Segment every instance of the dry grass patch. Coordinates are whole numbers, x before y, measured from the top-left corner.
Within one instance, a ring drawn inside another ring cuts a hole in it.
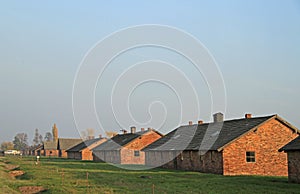
[[[21,176],[25,174],[25,172],[21,170],[13,170],[15,171],[10,171],[9,174],[10,176],[15,177]]]
[[[40,186],[21,186],[20,188],[19,186],[19,191],[23,194],[33,194],[40,193],[44,191],[46,191],[46,189],[44,187]]]

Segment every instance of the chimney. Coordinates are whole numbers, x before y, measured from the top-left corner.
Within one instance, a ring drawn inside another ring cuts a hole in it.
[[[52,128],[53,140],[53,141],[57,141],[58,139],[58,130],[56,124],[54,124]]]
[[[133,126],[131,128],[131,133],[136,133],[136,128],[137,127]]]
[[[217,113],[213,115],[213,119],[215,123],[218,122],[223,122],[224,118],[223,114],[219,112],[220,113]]]
[[[145,128],[141,128],[141,131],[144,132],[145,130]]]
[[[102,138],[102,134],[99,134],[99,138]]]
[[[204,121],[200,120],[198,121],[198,125],[200,125],[204,123],[202,122]]]
[[[252,118],[252,114],[247,114],[249,113],[245,114],[245,118],[248,119]]]
[[[88,136],[88,138],[87,136],[88,140],[94,139],[94,136]]]
[[[191,121],[189,121],[189,125],[193,125],[193,122]]]
[[[127,130],[123,129],[122,132],[123,130],[123,134],[127,134]]]
[[[148,127],[148,131],[151,131],[153,129],[150,127]]]

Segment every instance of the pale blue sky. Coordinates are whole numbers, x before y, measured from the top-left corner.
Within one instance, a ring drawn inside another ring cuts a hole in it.
[[[225,118],[240,118],[247,112],[258,115],[278,114],[300,129],[300,91],[299,87],[300,79],[300,1],[279,1],[274,0],[266,1],[152,1],[145,2],[139,1],[12,1],[0,2],[0,99],[0,126],[1,134],[0,141],[11,140],[17,132],[27,132],[30,136],[30,143],[35,127],[44,133],[51,130],[52,123],[57,123],[60,136],[67,137],[74,137],[78,136],[72,113],[72,86],[78,66],[88,50],[97,42],[115,31],[129,26],[143,24],[160,24],[173,26],[181,29],[191,34],[201,41],[209,50],[216,60],[223,75],[227,96],[227,109]],[[202,114],[202,119],[210,121],[211,115]],[[106,124],[108,130],[115,129],[117,126]]]

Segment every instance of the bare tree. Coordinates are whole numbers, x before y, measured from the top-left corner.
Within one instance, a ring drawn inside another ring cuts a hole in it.
[[[109,131],[106,132],[107,137],[111,138],[119,133],[116,132],[110,131]]]
[[[86,140],[87,139],[87,135],[86,131],[82,131],[80,132],[81,136],[80,134],[82,140]]]
[[[48,141],[46,142],[50,141],[53,141],[53,138],[52,133],[48,132],[45,134],[44,141]]]
[[[86,129],[88,135],[88,139],[94,139],[95,130],[91,128],[87,128],[89,129]]]
[[[40,133],[38,140],[39,138],[39,144],[42,144],[43,142],[43,137]]]

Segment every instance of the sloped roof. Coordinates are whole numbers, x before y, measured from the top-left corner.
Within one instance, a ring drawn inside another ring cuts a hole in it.
[[[77,139],[63,138],[59,138],[58,141],[58,146],[57,146],[59,150],[66,150],[82,142],[82,139]]]
[[[148,130],[144,131],[139,131],[141,132],[123,134],[119,134],[113,137],[102,144],[101,144],[93,149],[91,150],[96,151],[97,151],[104,150],[102,151],[109,150],[118,150],[122,148],[122,146],[124,146],[132,141],[137,138],[145,134],[146,133],[151,132]],[[153,131],[161,135],[160,133],[154,130],[150,130]]]
[[[300,150],[300,136],[299,136],[293,140],[278,150],[281,151],[295,151]]]
[[[44,141],[43,148],[45,150],[57,150],[57,143],[59,142],[55,141],[46,141],[45,143]]]
[[[103,140],[106,138],[97,138],[93,139],[87,140],[76,145],[68,149],[67,152],[76,152],[80,151],[85,148],[86,148],[91,145],[101,140]]]
[[[43,144],[37,144],[39,145],[35,145],[30,148],[30,150],[35,151],[33,150],[38,150],[43,149]]]
[[[270,119],[276,118],[295,130],[300,131],[276,115],[272,115],[270,116],[251,118],[246,118],[230,120],[224,121],[225,122],[206,123],[198,125],[194,125],[182,126],[174,130],[158,140],[143,149],[143,151],[163,151],[176,150],[180,151],[185,150],[200,150],[198,151],[216,150],[220,151],[227,145],[248,132],[258,127],[262,124]]]

